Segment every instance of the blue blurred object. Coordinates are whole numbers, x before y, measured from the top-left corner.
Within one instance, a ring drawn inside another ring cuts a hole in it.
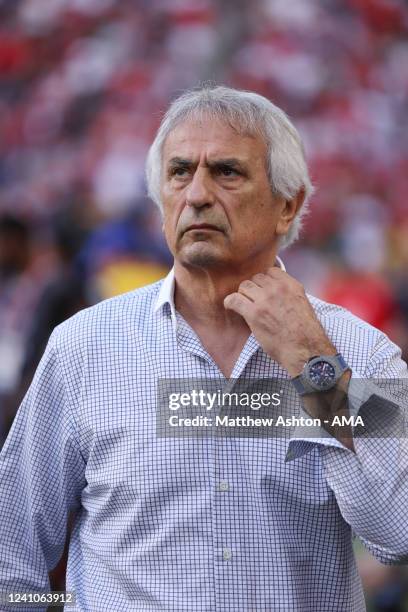
[[[148,214],[139,211],[118,219],[112,220],[93,230],[83,246],[78,258],[79,264],[88,278],[94,274],[105,264],[113,259],[129,256],[134,256],[141,261],[152,262],[168,266],[172,265],[172,257],[163,239],[150,227]]]

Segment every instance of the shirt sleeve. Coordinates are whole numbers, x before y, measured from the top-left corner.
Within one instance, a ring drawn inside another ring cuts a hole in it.
[[[363,379],[352,376],[348,394],[350,415],[361,415],[366,430],[357,434],[357,428],[353,428],[354,453],[325,431],[318,440],[297,437],[289,442],[295,446],[287,452],[290,460],[305,453],[313,445],[318,444],[326,481],[335,494],[342,516],[365,545],[381,562],[389,564],[408,564],[408,442],[407,438],[408,400],[408,376],[407,365],[401,358],[401,350],[382,334],[371,356]]]
[[[65,542],[69,511],[79,508],[81,492],[85,485],[85,463],[80,451],[73,419],[72,407],[55,344],[56,334],[54,330],[35,375],[33,381],[17,413],[0,455],[0,594],[4,600],[4,594],[11,592],[31,592],[46,591],[50,588],[48,572],[55,567],[62,555]],[[18,606],[7,607],[2,600],[0,609],[18,611]]]

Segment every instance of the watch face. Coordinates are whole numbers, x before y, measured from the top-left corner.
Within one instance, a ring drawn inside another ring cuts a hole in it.
[[[320,389],[330,388],[335,380],[336,376],[335,368],[331,364],[324,360],[316,362],[310,366],[309,371],[309,376],[311,383]]]

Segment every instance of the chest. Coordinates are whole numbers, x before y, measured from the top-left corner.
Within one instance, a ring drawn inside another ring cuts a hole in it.
[[[287,436],[265,438],[242,436],[237,428],[220,434],[220,427],[213,435],[209,429],[198,436],[193,428],[180,428],[180,432],[164,427],[158,429],[157,398],[154,392],[119,398],[113,402],[101,397],[98,402],[89,406],[89,411],[78,424],[82,451],[86,459],[86,478],[88,485],[88,493],[92,499],[95,490],[105,491],[108,499],[112,496],[122,498],[125,506],[129,503],[134,504],[136,500],[170,496],[168,502],[186,503],[197,495],[212,496],[214,484],[225,479],[234,484],[235,500],[248,505],[253,494],[266,506],[282,512],[288,499],[292,499],[294,513],[299,505],[304,507],[327,504],[330,496],[323,474],[319,454],[316,449],[297,461],[285,462],[287,452],[289,431]]]
[[[93,353],[92,366],[84,377],[80,409],[77,415],[78,437],[86,464],[86,488],[81,499],[91,522],[105,528],[105,522],[119,511],[150,527],[167,522],[174,525],[175,517],[182,516],[193,525],[203,525],[203,517],[229,517],[228,522],[240,510],[243,520],[252,520],[251,532],[257,533],[258,525],[268,517],[267,534],[275,530],[279,541],[285,532],[285,547],[292,541],[296,551],[305,537],[299,517],[317,512],[316,524],[337,518],[336,504],[324,478],[317,449],[299,460],[285,463],[288,439],[261,439],[236,436],[229,438],[186,436],[160,436],[157,430],[158,401],[157,396],[158,380],[163,378],[175,381],[191,376],[201,380],[217,373],[216,368],[194,352],[174,351],[177,358],[170,359],[169,345],[139,344],[127,344],[124,352],[112,353],[108,363],[105,351]],[[263,364],[259,357],[254,366],[254,374],[272,375],[267,361]],[[220,368],[232,367],[238,357],[237,348],[225,361],[221,359]],[[214,361],[222,351],[219,341],[212,346]],[[219,489],[220,483],[227,482],[229,491]]]
[[[230,377],[246,343],[249,334],[246,330],[242,333],[227,333],[221,330],[219,331],[207,330],[199,328],[194,330],[202,346],[215,363],[219,369],[226,378]]]

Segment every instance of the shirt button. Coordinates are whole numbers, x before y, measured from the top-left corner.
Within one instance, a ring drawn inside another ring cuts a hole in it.
[[[232,553],[230,549],[228,548],[224,548],[223,551],[223,559],[226,560],[230,560],[232,556]]]
[[[220,481],[218,485],[218,490],[221,491],[228,491],[229,489],[229,483],[226,481]]]

